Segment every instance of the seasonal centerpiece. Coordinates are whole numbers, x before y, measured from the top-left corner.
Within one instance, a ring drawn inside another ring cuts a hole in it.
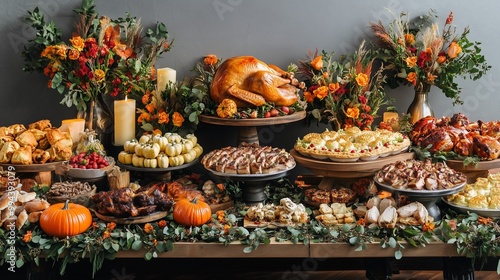
[[[461,90],[454,78],[458,77],[469,78],[476,80],[482,77],[490,68],[481,52],[480,42],[471,42],[468,38],[470,30],[467,26],[461,33],[457,33],[457,29],[453,24],[453,12],[448,15],[441,33],[437,24],[431,21],[432,17],[437,17],[433,14],[419,17],[412,22],[408,13],[402,13],[390,22],[388,29],[380,22],[370,24],[372,30],[381,43],[378,52],[383,61],[387,62],[394,74],[388,76],[389,85],[395,86],[402,84],[412,86],[415,91],[415,98],[408,111],[412,116],[412,121],[415,122],[422,117],[433,114],[427,100],[428,93],[433,85],[437,87],[449,98],[453,99],[453,105],[464,103],[460,97]]]
[[[97,11],[93,0],[83,0],[80,8],[73,10],[79,17],[68,43],[63,40],[61,28],[56,27],[55,22],[46,22],[38,7],[28,14],[26,20],[36,32],[36,36],[25,49],[22,54],[25,61],[24,71],[35,71],[42,72],[49,77],[48,87],[56,90],[64,96],[60,103],[70,107],[74,106],[88,120],[87,128],[95,130],[98,135],[107,134],[111,135],[113,128],[112,111],[106,103],[106,99],[142,93],[152,87],[154,76],[154,63],[160,55],[170,50],[172,44],[165,24],[158,22],[153,30],[149,29],[142,35],[143,28],[141,24],[141,20],[127,13],[125,17],[114,19],[100,15]]]
[[[357,51],[348,56],[342,56],[338,62],[333,59],[334,53],[321,52],[309,53],[310,60],[301,62],[299,73],[305,76],[307,89],[303,94],[306,101],[308,114],[319,122],[331,124],[334,131],[351,127],[358,127],[363,130],[370,129],[374,120],[378,116],[377,112],[382,105],[389,103],[383,88],[385,77],[382,73],[385,67],[374,68],[374,55],[373,51],[366,49],[363,41]]]

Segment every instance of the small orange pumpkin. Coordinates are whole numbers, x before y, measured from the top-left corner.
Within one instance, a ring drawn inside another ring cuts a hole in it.
[[[237,111],[237,106],[234,100],[225,98],[227,99],[223,99],[221,103],[218,106],[216,110],[218,116],[222,118],[229,118],[233,116]]]
[[[174,221],[180,224],[187,226],[200,226],[208,222],[211,218],[212,212],[210,206],[206,202],[199,200],[195,197],[194,199],[190,200],[186,198],[179,199],[174,205],[173,215]]]
[[[79,234],[84,232],[92,225],[92,217],[89,209],[82,205],[71,203],[70,204],[68,199],[65,203],[60,203],[54,204],[42,212],[39,221],[41,227],[44,232],[50,236],[54,236],[62,238]]]

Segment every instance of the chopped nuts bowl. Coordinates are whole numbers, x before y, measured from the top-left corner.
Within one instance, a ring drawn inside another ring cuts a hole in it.
[[[92,197],[96,192],[96,186],[94,185],[91,186],[88,182],[72,181],[65,181],[63,182],[58,182],[54,183],[46,194],[47,201],[51,204],[59,203],[63,203],[67,200],[72,203],[79,204],[88,207],[89,205],[91,195]]]

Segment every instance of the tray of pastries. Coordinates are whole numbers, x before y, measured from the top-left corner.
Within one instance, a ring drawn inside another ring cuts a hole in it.
[[[237,147],[228,146],[223,148],[214,150],[206,154],[201,160],[201,162],[205,168],[214,174],[219,176],[244,177],[265,177],[270,175],[284,173],[294,168],[296,164],[294,158],[287,152],[283,149],[267,146],[261,146],[257,144],[250,144],[244,143]]]
[[[302,138],[296,141],[294,148],[297,152],[304,156],[320,160],[327,160],[335,162],[345,162],[372,161],[382,157],[398,154],[409,149],[411,142],[404,134],[383,129],[379,129],[372,131],[361,130],[357,127],[353,127],[337,131],[331,131],[327,130],[321,133],[308,133]]]
[[[478,177],[474,183],[468,184],[460,191],[456,193],[443,197],[442,201],[448,205],[452,209],[460,213],[474,212],[482,216],[497,218],[500,218],[500,173],[487,175],[489,177]]]

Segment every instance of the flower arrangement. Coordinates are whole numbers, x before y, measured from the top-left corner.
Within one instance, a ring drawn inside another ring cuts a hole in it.
[[[431,13],[427,16],[421,16],[411,23],[409,13],[402,13],[393,20],[387,30],[381,22],[370,24],[372,30],[381,43],[379,51],[380,57],[390,65],[389,67],[394,71],[394,75],[389,77],[392,81],[392,87],[401,84],[413,86],[416,92],[428,93],[432,85],[438,86],[448,98],[453,99],[453,104],[462,104],[460,97],[461,90],[454,79],[458,77],[469,78],[476,80],[482,77],[490,68],[481,52],[480,42],[471,42],[467,37],[471,31],[467,26],[462,33],[457,33],[456,27],[452,26],[454,14],[450,12],[440,33],[438,24],[431,22],[431,18],[436,16]]]
[[[196,76],[192,78],[187,78],[180,82],[171,83],[167,84],[164,91],[152,90],[147,90],[141,98],[141,102],[144,107],[138,109],[139,116],[137,120],[143,130],[149,133],[158,134],[163,134],[167,132],[176,132],[184,135],[195,131],[199,122],[198,116],[203,112],[215,106],[209,96],[209,87],[216,70],[221,61],[217,56],[211,54],[204,57],[202,61],[197,63],[194,69]]]
[[[366,49],[363,42],[357,51],[349,56],[342,56],[339,61],[332,60],[334,53],[325,52],[309,54],[310,61],[301,61],[299,72],[306,77],[306,82],[307,89],[303,94],[307,104],[307,110],[318,122],[327,123],[332,123],[337,130],[355,126],[361,129],[370,129],[380,107],[389,102],[383,89],[385,78],[383,74],[384,67],[380,67],[373,72],[374,56],[372,51]]]
[[[96,10],[93,0],[83,0],[81,8],[73,10],[79,18],[69,43],[63,42],[61,30],[55,26],[54,22],[46,23],[44,15],[40,14],[38,7],[33,10],[25,20],[36,30],[36,38],[30,41],[32,43],[22,52],[25,62],[24,71],[40,71],[49,77],[48,87],[55,89],[64,96],[61,102],[69,107],[74,106],[81,111],[85,111],[87,102],[95,99],[100,95],[108,94],[114,98],[121,93],[125,95],[138,92],[144,92],[153,86],[152,81],[154,77],[154,63],[159,56],[171,49],[173,41],[169,39],[168,32],[165,24],[158,22],[154,30],[148,29],[142,37],[143,28],[139,19],[127,13],[126,17],[114,20],[104,16],[100,16]]]

